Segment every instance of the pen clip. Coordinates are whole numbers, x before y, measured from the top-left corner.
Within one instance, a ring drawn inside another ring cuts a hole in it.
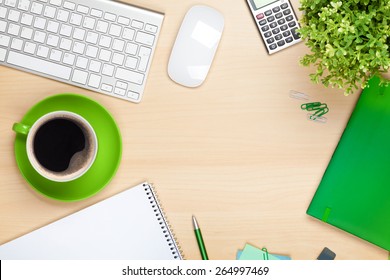
[[[265,259],[268,260],[269,260],[269,257],[267,249],[266,249],[264,246],[261,250],[265,252]]]

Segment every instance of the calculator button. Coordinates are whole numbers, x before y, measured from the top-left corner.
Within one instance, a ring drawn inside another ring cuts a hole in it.
[[[283,38],[281,34],[279,34],[275,36],[275,40],[281,40]]]
[[[269,30],[269,26],[267,26],[269,25],[265,26],[261,28],[263,32],[265,32]]]
[[[267,43],[270,44],[274,42],[274,38],[269,38],[268,40],[267,38]]]
[[[276,22],[272,22],[270,25],[271,28],[273,28],[277,27],[277,23]]]
[[[275,13],[280,11],[280,7],[277,6],[273,8],[272,11],[275,12]]]
[[[266,12],[265,10],[265,15],[268,16],[272,14],[272,11],[271,10],[267,10]]]
[[[278,28],[276,28],[272,30],[273,35],[274,34],[276,34],[280,33],[280,29]]]
[[[271,36],[272,34],[270,31],[265,33],[264,32],[264,36],[267,38]]]
[[[289,37],[285,39],[287,43],[291,43],[293,40],[293,38],[291,37]]]
[[[286,9],[288,6],[288,4],[286,3],[282,4],[281,7],[282,9]]]
[[[291,32],[295,40],[296,39],[300,39],[300,35],[296,32],[298,28],[296,27],[292,29],[291,28]]]
[[[268,22],[271,22],[275,20],[274,16],[271,16],[267,18]]]
[[[259,20],[264,18],[264,14],[262,13],[259,14],[255,17]]]
[[[293,16],[291,15],[290,15],[286,17],[286,20],[289,21],[293,20]]]
[[[296,24],[296,22],[294,21],[290,22],[288,24],[289,27],[294,27]]]
[[[275,15],[276,19],[279,19],[284,16],[282,14],[281,12],[279,13],[278,13]]]
[[[272,50],[273,50],[277,48],[277,45],[275,44],[273,44],[268,47]]]
[[[284,25],[279,28],[283,31],[284,31],[288,29],[287,25]]]
[[[258,24],[263,25],[267,23],[268,22],[264,19],[258,22],[260,23]]]
[[[280,25],[281,25],[285,23],[285,19],[281,19],[276,22]]]
[[[277,42],[278,46],[283,46],[285,44],[284,40],[281,40]]]
[[[284,33],[283,31],[283,36],[286,37],[287,37],[292,34],[291,33],[290,31],[285,31]]]
[[[285,10],[283,12],[284,15],[289,15],[291,12],[291,10],[289,9]]]

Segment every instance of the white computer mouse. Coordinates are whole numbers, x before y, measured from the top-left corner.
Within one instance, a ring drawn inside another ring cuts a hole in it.
[[[170,78],[177,83],[187,87],[196,87],[201,85],[206,78],[215,55],[224,27],[224,19],[222,14],[216,10],[210,7],[201,5],[197,5],[192,7],[187,13],[182,23],[172,50],[168,65],[168,73]]]

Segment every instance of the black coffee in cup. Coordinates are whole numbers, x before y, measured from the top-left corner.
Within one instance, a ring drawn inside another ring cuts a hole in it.
[[[74,155],[84,150],[86,146],[86,139],[82,129],[75,123],[71,120],[67,119],[57,118],[49,121],[43,124],[36,132],[33,144],[34,153],[38,162],[48,170],[56,172],[62,172],[68,169],[71,160]]]

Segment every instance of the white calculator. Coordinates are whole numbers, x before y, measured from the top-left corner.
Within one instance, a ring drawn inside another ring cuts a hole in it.
[[[247,0],[249,6],[265,45],[269,54],[272,54],[295,44],[302,41],[299,35],[296,31],[300,27],[295,13],[290,2],[287,0]]]

